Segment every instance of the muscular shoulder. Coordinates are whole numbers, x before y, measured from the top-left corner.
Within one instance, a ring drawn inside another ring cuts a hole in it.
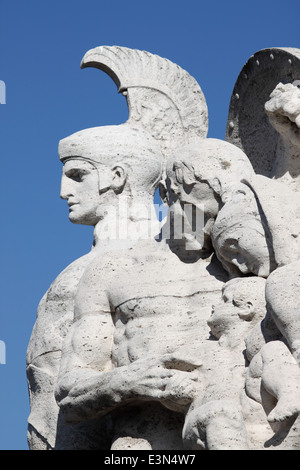
[[[134,263],[133,257],[128,254],[127,250],[121,250],[103,253],[99,252],[87,266],[80,280],[75,299],[75,319],[81,317],[87,314],[96,313],[110,313],[110,308],[109,295],[112,287],[121,276],[122,272],[129,266],[127,265]]]
[[[152,259],[156,260],[161,257],[165,257],[165,251],[160,249],[160,245],[153,240],[141,240],[129,247],[122,249],[122,245],[119,249],[103,252],[99,251],[85,271],[84,275],[85,279],[89,279],[97,277],[104,278],[108,282],[111,277],[115,278],[116,274],[127,268],[129,268],[148,262]]]
[[[299,298],[300,290],[300,261],[298,260],[283,267],[279,268],[272,273],[268,278],[266,284],[266,300],[271,306],[276,304],[284,302],[286,306],[290,302],[295,302],[296,298]]]

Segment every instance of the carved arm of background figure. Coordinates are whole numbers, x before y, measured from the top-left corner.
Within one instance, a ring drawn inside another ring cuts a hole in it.
[[[266,112],[273,127],[278,131],[282,138],[290,142],[300,150],[300,89],[296,85],[297,81],[292,84],[290,83],[285,84],[279,83],[271,94],[270,96],[270,100],[266,102],[265,107]],[[300,79],[299,81],[298,80],[300,86]]]

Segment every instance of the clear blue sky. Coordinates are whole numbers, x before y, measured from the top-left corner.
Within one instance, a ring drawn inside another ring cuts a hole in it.
[[[92,228],[73,225],[69,222],[66,202],[59,199],[61,167],[57,154],[57,146],[60,139],[80,129],[101,125],[122,123],[128,118],[125,99],[117,93],[115,85],[107,75],[95,69],[80,70],[80,61],[86,50],[101,45],[117,45],[146,50],[168,58],[187,70],[197,79],[206,97],[210,120],[209,137],[224,138],[229,101],[235,81],[243,65],[254,52],[270,46],[287,46],[300,48],[300,0],[272,1],[267,0],[212,2],[197,0],[106,1],[98,0],[70,1],[59,0],[0,0],[0,79],[6,83],[6,105],[0,105],[0,144],[1,166],[0,179],[1,203],[1,254],[0,339],[6,343],[6,364],[0,365],[0,449],[27,449],[26,431],[29,406],[25,370],[25,357],[27,346],[35,319],[38,302],[56,276],[72,261],[91,249]]]

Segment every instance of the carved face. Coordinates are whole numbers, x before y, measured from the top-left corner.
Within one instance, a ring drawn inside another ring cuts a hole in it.
[[[168,200],[169,205],[172,205],[175,201],[179,200],[182,206],[185,204],[190,204],[203,209],[207,218],[215,218],[219,210],[219,202],[215,193],[208,183],[205,181],[197,181],[194,177],[191,184],[185,181],[189,178],[179,174],[181,169],[174,170],[170,168],[167,168],[167,180],[166,180]],[[186,173],[189,170],[185,169]]]
[[[248,220],[248,223],[241,227],[232,227],[223,232],[214,242],[214,246],[218,257],[226,269],[232,274],[236,274],[238,271],[243,274],[254,274],[263,277],[267,277],[270,273],[270,258],[269,251],[265,237],[262,233],[262,228],[260,232],[256,226],[258,223],[255,219],[252,224]],[[238,269],[237,271],[234,267]]]
[[[212,307],[212,311],[211,316],[207,322],[214,336],[219,339],[221,336],[229,331],[237,324],[245,320],[249,321],[254,315],[254,310],[252,302],[249,299],[245,299],[243,295],[240,295],[238,283],[234,286],[229,283],[224,289],[222,298],[223,302],[217,305]]]
[[[192,182],[189,185],[189,176],[183,172],[181,168],[176,168],[176,170],[170,166],[167,170],[167,177],[166,184],[168,204],[170,208],[170,213],[173,213],[175,218],[179,220],[181,215],[185,217],[184,227],[187,232],[185,236],[191,231],[198,241],[202,248],[209,250],[211,246],[210,231],[213,223],[219,211],[219,201],[216,194],[209,184],[205,181],[197,181],[194,177]],[[197,235],[192,228],[193,225],[200,229]],[[197,223],[195,223],[195,217],[197,217]],[[186,167],[184,172],[188,172]]]
[[[66,161],[64,165],[61,183],[61,198],[67,200],[69,207],[69,217],[70,221],[77,224],[90,225],[94,226],[104,215],[105,204],[107,196],[99,193],[99,174],[97,168],[87,161],[75,158]],[[102,170],[105,171],[104,165]]]

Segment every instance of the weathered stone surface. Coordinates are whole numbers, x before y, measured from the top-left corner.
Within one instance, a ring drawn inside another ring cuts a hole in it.
[[[243,69],[235,87],[229,114],[227,141],[207,138],[207,106],[199,85],[188,73],[172,62],[145,52],[115,46],[94,48],[83,57],[82,67],[94,66],[108,73],[128,100],[129,120],[121,125],[82,130],[62,140],[59,145],[59,155],[63,165],[61,197],[68,201],[70,222],[94,226],[94,244],[90,252],[67,267],[53,283],[41,301],[27,354],[27,366],[31,405],[28,434],[30,449],[193,450],[300,449],[300,373],[299,249],[300,209],[298,188],[300,96],[296,81],[300,54],[298,50],[271,49],[258,52]],[[159,225],[153,206],[153,196],[158,187],[168,208],[168,217]],[[273,137],[282,148],[275,159]],[[255,83],[264,85],[258,94],[253,88]],[[259,125],[266,136],[262,144]]]
[[[280,135],[270,122],[265,109],[266,102],[270,100],[270,96],[279,83],[290,84],[299,84],[300,76],[300,50],[293,48],[281,48],[275,47],[261,50],[252,55],[243,67],[234,86],[231,98],[226,129],[226,140],[236,145],[244,151],[250,160],[256,173],[277,178],[282,176],[276,168],[276,162],[281,161],[286,151]]]

